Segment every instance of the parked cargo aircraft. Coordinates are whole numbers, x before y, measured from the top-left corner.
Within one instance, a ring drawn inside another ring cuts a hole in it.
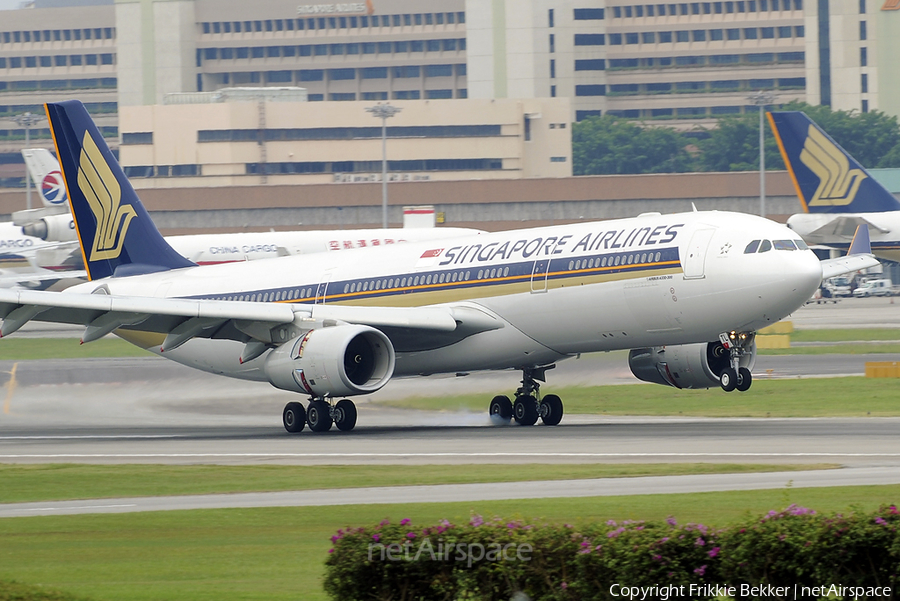
[[[796,188],[804,213],[792,215],[788,220],[788,226],[799,234],[808,244],[819,245],[846,251],[859,225],[866,224],[870,232],[872,251],[879,258],[900,261],[900,202],[853,158],[803,112],[770,112],[768,116],[782,155]]]
[[[200,265],[263,259],[294,255],[372,247],[410,241],[421,241],[481,233],[477,229],[443,227],[437,228],[369,229],[250,232],[170,236],[166,237],[167,243],[183,256]],[[66,195],[58,162],[47,149],[37,148],[22,150],[26,164],[34,182],[40,188],[46,207],[66,202]],[[76,241],[77,237],[71,212],[59,210],[58,214],[40,214],[23,223],[22,232],[49,242]],[[26,217],[21,215],[19,222],[25,221]]]
[[[513,401],[501,394],[489,402],[492,415],[524,425],[560,423],[564,407],[558,395],[540,395],[540,383],[556,362],[586,352],[631,348],[630,365],[639,378],[682,388],[722,387],[725,391],[750,388],[755,331],[790,314],[810,297],[823,278],[877,263],[866,252],[820,263],[790,229],[763,218],[735,213],[699,212],[669,215],[649,214],[630,219],[521,230],[389,247],[199,267],[178,254],[161,237],[80,102],[70,101],[45,105],[58,150],[90,281],[58,293],[0,290],[0,335],[8,336],[31,319],[84,325],[83,343],[112,332],[137,345],[196,369],[263,382],[310,397],[308,407],[293,401],[284,408],[283,423],[287,431],[350,429],[356,424],[356,405],[344,397],[375,392],[393,377],[503,369],[522,370],[522,382]],[[853,250],[867,251],[864,227]]]

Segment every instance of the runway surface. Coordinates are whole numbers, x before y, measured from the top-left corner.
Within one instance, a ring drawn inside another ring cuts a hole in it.
[[[811,486],[900,482],[900,418],[733,419],[618,417],[567,414],[561,427],[495,426],[486,415],[449,407],[443,412],[406,411],[387,407],[382,401],[407,397],[471,393],[485,394],[485,406],[493,394],[513,392],[521,375],[512,371],[391,381],[380,393],[358,400],[359,424],[354,432],[289,435],[281,427],[281,410],[295,395],[275,389],[266,384],[237,381],[196,371],[156,357],[145,358],[0,361],[0,372],[16,372],[0,380],[5,387],[0,414],[0,462],[42,463],[53,462],[206,464],[356,464],[678,462],[831,463],[843,465],[846,469],[785,475],[687,477],[565,483],[502,484],[499,488],[452,488],[459,499],[518,498],[563,492],[567,495],[636,494],[745,487],[779,487],[789,480]],[[807,305],[793,317],[797,327],[900,327],[900,306],[891,305],[888,299],[862,299],[826,305]],[[900,355],[879,355],[759,356],[755,370],[756,379],[862,375],[866,360],[900,361]],[[547,393],[555,386],[636,383],[628,368],[625,351],[589,355],[565,361],[548,374]],[[311,491],[288,497],[263,496],[251,501],[230,495],[228,503],[301,504],[419,500],[446,499],[451,489],[424,487],[413,490]],[[143,501],[127,500],[43,504],[29,512],[95,509],[133,511],[182,508],[177,501],[161,499]],[[211,502],[197,496],[197,506]],[[58,337],[59,329],[43,330]]]
[[[253,493],[124,498],[113,499],[4,504],[0,504],[0,518],[95,513],[129,513],[136,512],[228,508],[242,508],[448,502],[549,498],[561,498],[657,494],[661,491],[676,493],[819,487],[841,485],[875,485],[900,483],[900,471],[893,468],[853,468],[842,470],[646,477],[474,484],[392,487]]]

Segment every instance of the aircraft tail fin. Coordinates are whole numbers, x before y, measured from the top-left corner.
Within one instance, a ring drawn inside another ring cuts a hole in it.
[[[65,187],[58,162],[48,149],[41,148],[33,148],[21,150],[28,171],[35,186],[40,193],[44,207],[52,207],[65,205],[67,198]]]
[[[74,100],[57,103],[49,103],[45,106],[71,207],[87,273],[91,280],[112,276],[124,276],[187,267],[195,265],[171,248],[156,228],[133,188],[81,102]]]
[[[900,210],[900,202],[878,182],[848,153],[803,112],[794,111],[772,112],[767,114],[785,163],[794,183],[805,213],[858,213]]]

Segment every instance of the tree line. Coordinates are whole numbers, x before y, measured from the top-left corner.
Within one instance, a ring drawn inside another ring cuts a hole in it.
[[[722,117],[716,127],[708,130],[703,128],[682,132],[666,126],[633,121],[609,115],[587,118],[573,125],[573,175],[748,171],[759,169],[759,116],[755,113]],[[814,106],[801,102],[792,102],[781,106],[779,110],[803,111],[866,168],[900,167],[900,127],[897,117],[878,112],[835,111],[826,106]],[[767,170],[782,170],[785,166],[768,122],[765,119],[765,162]]]

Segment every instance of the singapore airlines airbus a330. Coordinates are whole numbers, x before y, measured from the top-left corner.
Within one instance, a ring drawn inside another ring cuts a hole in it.
[[[875,264],[863,228],[850,257],[822,262],[785,226],[752,215],[718,212],[643,215],[630,219],[513,231],[391,247],[198,267],[165,244],[80,101],[46,105],[90,281],[58,293],[0,290],[1,336],[7,336],[32,319],[85,325],[84,343],[112,333],[174,361],[205,371],[262,382],[309,397],[309,403],[289,402],[282,415],[287,431],[353,429],[358,414],[347,397],[375,392],[397,376],[507,369],[521,370],[523,378],[513,400],[500,394],[489,403],[491,415],[524,425],[560,423],[564,404],[557,395],[541,395],[539,383],[556,362],[585,352],[630,349],[629,364],[640,379],[681,388],[749,389],[755,353],[754,332],[785,317],[808,300],[823,278]]]

